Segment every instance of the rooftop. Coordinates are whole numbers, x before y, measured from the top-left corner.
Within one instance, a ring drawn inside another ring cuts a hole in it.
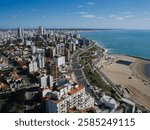
[[[77,88],[72,88],[69,93],[71,95],[72,95],[80,91],[85,87],[81,86],[79,86],[79,84]]]
[[[46,100],[50,100],[57,104],[64,100],[64,98],[62,97],[67,96],[67,94],[72,95],[73,95],[78,92],[82,90],[84,87],[80,85],[79,84],[77,88],[77,86],[72,88],[69,92],[61,97],[61,98],[56,100],[51,98],[51,97],[47,95],[46,98]],[[64,89],[66,86],[63,86]],[[55,94],[54,92],[53,94]]]
[[[116,104],[116,102],[112,97],[108,96],[104,95],[106,96],[103,96],[103,100],[105,100],[105,101],[110,103],[111,104]]]

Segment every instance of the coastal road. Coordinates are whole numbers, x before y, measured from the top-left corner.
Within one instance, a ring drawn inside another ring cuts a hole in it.
[[[94,45],[90,46],[84,50],[77,50],[72,56],[72,60],[71,64],[72,68],[73,71],[75,76],[76,82],[83,85],[83,87],[84,85],[86,90],[89,94],[90,93],[91,96],[94,97],[95,101],[98,102],[95,100],[98,100],[98,96],[94,93],[92,91],[90,88],[90,86],[91,86],[86,77],[84,74],[83,70],[79,62],[79,55],[83,53],[89,49],[93,47],[93,46]]]
[[[79,61],[79,55],[83,53],[89,49],[93,47],[92,45],[91,47],[89,47],[84,50],[79,50],[72,55],[72,61],[71,63],[72,69],[74,73],[76,80],[76,82],[85,86],[87,93],[88,91],[93,98],[94,96],[94,98],[97,103],[98,99],[98,95],[97,95],[93,92],[91,88],[92,88],[92,84],[91,86],[87,79],[85,75],[84,74],[83,69],[82,69],[80,64]],[[96,71],[97,69],[97,71],[99,74],[100,75],[110,84],[117,94],[121,99],[121,101],[122,101],[133,106],[132,111],[133,112],[135,111],[135,107],[136,107],[142,110],[142,111],[149,112],[148,110],[139,105],[128,99],[124,98],[122,93],[110,79],[98,68],[94,65],[101,59],[99,57],[99,59],[94,62],[96,63],[93,63],[93,66]]]

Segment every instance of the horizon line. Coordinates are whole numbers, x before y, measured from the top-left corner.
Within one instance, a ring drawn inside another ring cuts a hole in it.
[[[62,28],[49,28],[41,26],[45,29],[48,30],[150,30],[150,27],[149,29],[141,28],[75,28],[77,27],[73,28],[68,28],[70,27]],[[32,28],[28,27],[25,28],[21,27],[18,27],[14,28],[0,28],[0,30],[15,30],[19,28],[21,28],[27,30],[37,30],[38,28],[39,27],[35,28],[36,27]]]

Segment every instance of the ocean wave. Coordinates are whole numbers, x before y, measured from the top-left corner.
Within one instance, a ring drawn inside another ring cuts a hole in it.
[[[108,48],[103,48],[105,49],[105,53],[113,53],[114,49]]]
[[[114,53],[114,49],[105,47],[106,46],[102,43],[104,42],[98,42],[96,41],[97,46],[98,46],[104,49],[105,51],[105,53]]]

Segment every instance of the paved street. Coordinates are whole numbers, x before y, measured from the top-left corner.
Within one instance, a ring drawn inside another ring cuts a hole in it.
[[[72,69],[74,73],[76,79],[76,83],[77,82],[80,84],[84,85],[86,89],[87,92],[90,93],[91,96],[94,97],[94,98],[96,102],[100,99],[98,99],[99,97],[93,92],[91,88],[92,88],[92,84],[91,86],[86,77],[87,76],[85,76],[81,66],[78,60],[80,54],[86,51],[86,50],[91,48],[93,46],[91,46],[89,47],[83,51],[79,50],[73,54],[72,59],[72,64],[71,62],[72,68]]]
[[[73,54],[72,59],[71,66],[72,64],[72,69],[74,73],[76,80],[76,82],[85,86],[87,93],[88,91],[93,98],[94,96],[95,101],[98,102],[99,102],[99,98],[97,94],[94,92],[92,88],[93,88],[93,86],[89,84],[89,83],[80,65],[79,60],[79,55],[87,50],[91,48],[92,47],[88,47],[87,49],[80,51],[82,50],[79,50]],[[113,88],[122,100],[122,94],[118,88],[117,89],[116,85],[111,82],[108,77],[104,76],[106,75],[102,73],[101,72],[95,65],[96,61],[94,64],[93,62],[93,67],[96,69],[99,74],[103,76],[106,80]],[[135,103],[134,102],[133,108],[132,112],[134,112],[135,108],[135,106],[139,108],[144,111],[149,112],[146,109],[142,107]],[[125,99],[126,103],[132,104],[128,102],[127,101],[131,101],[126,99],[126,100]]]

